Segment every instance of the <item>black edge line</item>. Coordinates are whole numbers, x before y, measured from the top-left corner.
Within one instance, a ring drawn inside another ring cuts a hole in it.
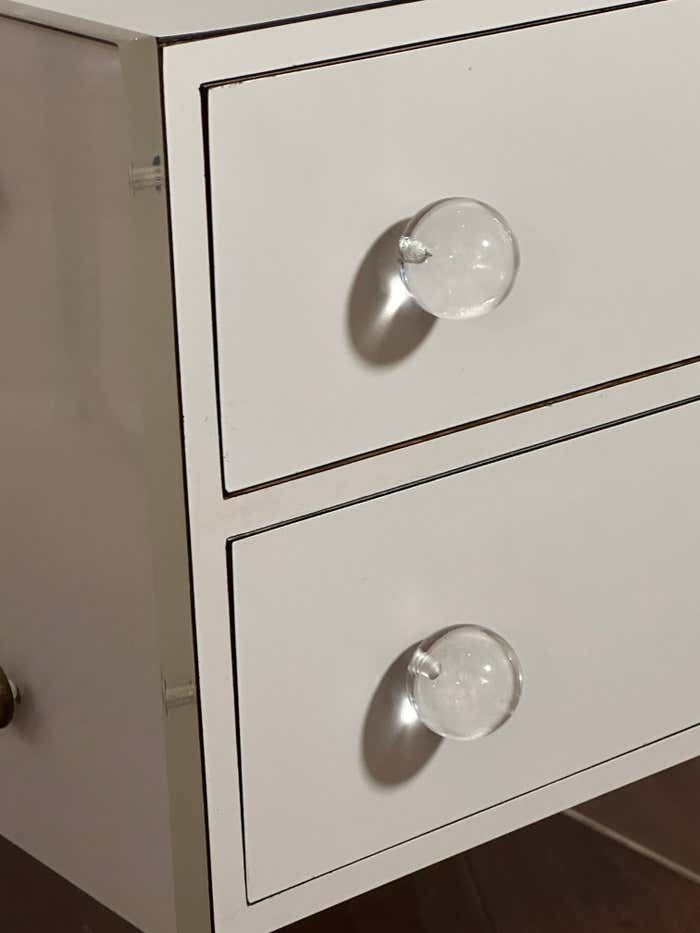
[[[476,461],[423,477],[320,509],[235,535],[227,540],[232,543],[342,510],[413,489],[487,466],[541,450],[563,443],[624,425],[695,403],[700,402],[700,395],[687,398],[666,404],[552,438]]]
[[[252,32],[320,19],[323,19],[360,12],[365,12],[385,7],[421,2],[421,0],[375,0],[377,1],[351,7],[324,11],[319,13],[311,13],[250,24],[242,26],[210,30],[202,32],[178,34],[161,37],[158,41],[163,45],[173,45],[223,37],[248,32]]]
[[[300,65],[246,74],[227,79],[222,79],[206,83],[203,87],[214,88],[244,83],[248,81],[277,76],[369,59],[469,40],[491,36],[596,16],[607,13],[614,13],[645,6],[668,2],[670,0],[629,0],[631,1],[614,7],[603,6],[598,8],[531,20],[457,34],[390,46],[368,52],[358,53],[324,59]]]
[[[194,576],[187,463],[183,409],[183,394],[177,307],[170,184],[168,140],[164,94],[165,87],[163,53],[159,47],[158,52],[159,89],[161,114],[161,129],[163,141],[164,193],[166,201],[169,255],[172,318],[180,429],[181,462],[184,499],[190,599],[190,610],[194,671],[197,688],[197,719],[199,738],[202,779],[201,783],[206,853],[207,858],[206,871],[209,900],[210,925],[212,933],[215,929],[214,898],[211,865],[210,817],[207,787],[207,767],[205,753],[201,702],[199,688],[200,682],[199,652],[194,589]]]
[[[200,96],[202,127],[202,136],[207,229],[207,243],[210,289],[210,302],[213,345],[213,360],[215,391],[216,415],[218,434],[219,458],[219,480],[223,498],[227,497],[225,474],[225,459],[220,364],[218,317],[218,308],[216,288],[216,268],[214,234],[214,216],[212,182],[209,107],[208,89],[200,86]]]
[[[228,593],[230,613],[230,629],[231,633],[234,711],[239,792],[240,818],[244,876],[244,887],[247,905],[251,903],[248,894],[248,863],[246,833],[246,824],[243,800],[244,785],[243,774],[242,745],[242,732],[240,716],[240,703],[238,685],[238,668],[235,601],[234,572],[234,561],[233,548],[226,546],[226,553],[228,576]]]
[[[534,412],[561,403],[604,391],[700,362],[700,355],[620,377],[521,406],[448,427],[342,458],[233,491],[224,491],[224,498],[229,499],[268,489],[281,484],[312,476],[345,466],[436,440],[523,414]]]

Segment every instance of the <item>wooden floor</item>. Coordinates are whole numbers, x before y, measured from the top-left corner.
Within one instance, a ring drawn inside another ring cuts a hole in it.
[[[700,885],[630,850],[564,815],[536,824],[286,928],[284,933],[700,933]],[[700,825],[697,803],[700,786],[700,758],[583,806],[583,812],[700,874]],[[133,928],[8,843],[0,840],[0,933],[139,933]]]
[[[539,823],[286,928],[284,933],[619,933],[700,933],[700,887],[563,815]]]

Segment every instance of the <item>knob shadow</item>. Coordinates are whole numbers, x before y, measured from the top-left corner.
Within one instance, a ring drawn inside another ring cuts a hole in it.
[[[428,762],[437,750],[442,740],[424,726],[417,717],[406,692],[406,670],[415,646],[396,659],[383,676],[370,702],[363,727],[362,740],[362,757],[366,771],[375,783],[387,786],[396,785],[407,781],[419,772]]]
[[[408,222],[400,221],[380,235],[363,258],[352,285],[347,312],[347,330],[352,347],[363,360],[375,366],[386,366],[398,363],[416,349],[426,338],[436,322],[436,318],[426,312],[414,301],[406,290],[399,273],[398,242]]]

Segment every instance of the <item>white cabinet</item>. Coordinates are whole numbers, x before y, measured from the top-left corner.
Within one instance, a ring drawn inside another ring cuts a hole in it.
[[[696,583],[700,274],[695,252],[700,130],[696,114],[698,7],[692,0],[598,4],[584,0],[432,0],[372,4],[299,0],[122,3],[107,12],[97,0],[3,3],[0,19],[0,258],[3,290],[0,383],[2,558],[0,569],[0,667],[22,692],[20,705],[0,673],[0,720],[0,833],[145,933],[266,933],[408,872],[700,753],[695,665],[700,597]],[[482,626],[506,639],[523,672],[522,692],[508,722],[478,740],[441,739],[416,718],[431,703],[471,711],[493,681],[441,680],[455,656],[420,656],[431,684],[411,706],[404,676],[417,642],[458,622]],[[463,202],[436,234],[426,221],[400,246],[408,218],[443,198],[472,198],[496,208],[516,235],[520,262],[514,286],[501,306],[462,321],[432,315],[488,284],[507,292],[508,239],[493,263],[493,214],[477,228]]]

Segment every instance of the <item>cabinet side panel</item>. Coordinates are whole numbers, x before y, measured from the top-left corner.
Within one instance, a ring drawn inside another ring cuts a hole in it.
[[[0,280],[2,284],[0,359],[0,432],[2,451],[0,494],[0,663],[23,689],[25,701],[15,724],[0,736],[1,799],[0,833],[147,933],[170,933],[175,927],[160,669],[156,636],[157,599],[156,558],[147,464],[151,461],[141,360],[139,316],[150,312],[129,300],[127,124],[117,48],[7,20],[0,22]]]

